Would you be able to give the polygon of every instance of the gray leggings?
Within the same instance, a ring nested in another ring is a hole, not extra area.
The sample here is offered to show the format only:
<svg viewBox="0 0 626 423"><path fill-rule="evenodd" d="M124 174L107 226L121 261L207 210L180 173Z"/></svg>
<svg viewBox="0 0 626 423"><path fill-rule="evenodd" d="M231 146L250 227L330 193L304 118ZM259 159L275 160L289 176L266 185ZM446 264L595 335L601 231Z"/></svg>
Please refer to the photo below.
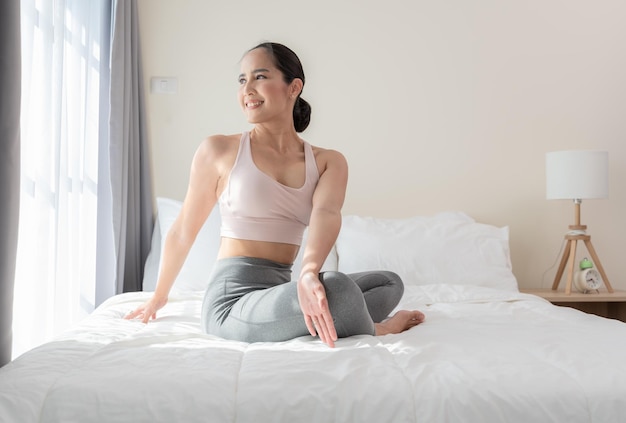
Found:
<svg viewBox="0 0 626 423"><path fill-rule="evenodd" d="M264 259L243 257L218 259L213 269L202 307L202 327L205 332L228 339L250 342L283 341L309 334L298 300L296 282L291 281L291 266ZM404 290L403 283L397 274L389 271L365 272L349 274L331 271L320 273L320 279L325 288L330 311L339 337L361 334L375 334L374 324L383 321L400 301Z"/></svg>

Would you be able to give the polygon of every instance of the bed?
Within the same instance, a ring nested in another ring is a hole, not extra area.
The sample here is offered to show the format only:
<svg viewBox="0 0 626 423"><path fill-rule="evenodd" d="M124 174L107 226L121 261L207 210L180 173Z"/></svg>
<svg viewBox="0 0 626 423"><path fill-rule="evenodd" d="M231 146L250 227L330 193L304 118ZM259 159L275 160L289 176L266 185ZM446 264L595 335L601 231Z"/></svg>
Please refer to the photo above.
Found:
<svg viewBox="0 0 626 423"><path fill-rule="evenodd" d="M201 334L199 318L202 292L219 241L214 234L220 219L215 210L203 228L183 268L168 304L149 325L122 319L123 315L149 297L158 273L162 239L181 205L175 200L160 198L151 254L146 263L144 292L126 293L110 298L85 320L56 339L30 351L0 369L0 422L499 422L619 422L626 416L626 324L558 306L535 296L520 293L510 264L508 228L479 223L460 212L397 219L345 216L340 235L323 268L348 272L380 268L396 270L405 280L406 290L399 308L416 308L425 312L426 322L401 334L378 337L362 335L339 340L333 350L309 335L281 343L241 343Z"/></svg>

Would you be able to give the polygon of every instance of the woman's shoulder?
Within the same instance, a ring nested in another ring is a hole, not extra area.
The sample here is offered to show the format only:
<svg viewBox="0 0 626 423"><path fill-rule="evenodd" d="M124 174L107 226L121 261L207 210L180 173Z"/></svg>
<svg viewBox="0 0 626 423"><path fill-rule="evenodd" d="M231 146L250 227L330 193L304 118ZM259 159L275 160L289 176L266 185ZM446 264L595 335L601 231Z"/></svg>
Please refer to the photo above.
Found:
<svg viewBox="0 0 626 423"><path fill-rule="evenodd" d="M225 169L234 162L238 152L239 142L242 134L237 134L227 135L217 134L208 136L200 142L195 154L194 161L204 166L215 167L221 169Z"/></svg>
<svg viewBox="0 0 626 423"><path fill-rule="evenodd" d="M211 135L202 140L198 148L198 153L204 155L208 155L213 157L231 153L233 151L237 151L242 134L232 134L228 135L220 134Z"/></svg>
<svg viewBox="0 0 626 423"><path fill-rule="evenodd" d="M311 145L314 154L317 160L333 161L345 162L346 160L344 155L340 151L332 149L325 148L317 146Z"/></svg>
<svg viewBox="0 0 626 423"><path fill-rule="evenodd" d="M233 146L233 145L238 146L240 141L243 134L239 133L237 134L227 134L229 135L221 134L216 134L207 136L203 141L202 144L212 148L229 148Z"/></svg>
<svg viewBox="0 0 626 423"><path fill-rule="evenodd" d="M311 145L316 162L321 173L330 168L345 169L348 167L346 158L340 151Z"/></svg>

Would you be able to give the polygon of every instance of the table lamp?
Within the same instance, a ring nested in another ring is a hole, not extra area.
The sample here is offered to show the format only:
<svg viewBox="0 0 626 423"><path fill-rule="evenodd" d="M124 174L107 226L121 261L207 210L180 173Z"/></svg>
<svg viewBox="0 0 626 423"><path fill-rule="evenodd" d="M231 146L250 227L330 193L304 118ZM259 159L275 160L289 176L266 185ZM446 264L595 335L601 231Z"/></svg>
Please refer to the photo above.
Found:
<svg viewBox="0 0 626 423"><path fill-rule="evenodd" d="M550 152L546 154L546 199L566 199L573 200L575 221L574 225L569 226L569 231L565 236L566 244L560 264L551 290L557 290L559 284L566 266L568 270L567 281L565 291L566 295L570 295L574 273L576 250L578 240L583 241L609 292L614 293L591 241L591 236L586 233L587 225L581 225L580 218L581 203L583 199L608 198L608 152L600 151L573 151L566 151Z"/></svg>

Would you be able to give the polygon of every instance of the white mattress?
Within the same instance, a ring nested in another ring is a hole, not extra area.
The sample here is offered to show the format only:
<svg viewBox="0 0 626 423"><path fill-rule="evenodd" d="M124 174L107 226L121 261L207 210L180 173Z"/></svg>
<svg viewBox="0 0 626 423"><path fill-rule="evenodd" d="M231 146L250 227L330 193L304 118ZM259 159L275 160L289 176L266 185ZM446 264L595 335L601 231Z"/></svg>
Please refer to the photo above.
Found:
<svg viewBox="0 0 626 423"><path fill-rule="evenodd" d="M408 286L399 308L419 308L427 314L426 322L402 334L380 337L360 336L339 340L333 350L308 335L288 342L245 344L200 334L199 319L202 293L177 294L149 325L120 318L148 297L151 293L128 293L111 298L77 327L60 338L27 353L0 370L0 421L5 422L448 422L619 422L626 416L626 324L551 305L538 297L486 288L450 285Z"/></svg>

